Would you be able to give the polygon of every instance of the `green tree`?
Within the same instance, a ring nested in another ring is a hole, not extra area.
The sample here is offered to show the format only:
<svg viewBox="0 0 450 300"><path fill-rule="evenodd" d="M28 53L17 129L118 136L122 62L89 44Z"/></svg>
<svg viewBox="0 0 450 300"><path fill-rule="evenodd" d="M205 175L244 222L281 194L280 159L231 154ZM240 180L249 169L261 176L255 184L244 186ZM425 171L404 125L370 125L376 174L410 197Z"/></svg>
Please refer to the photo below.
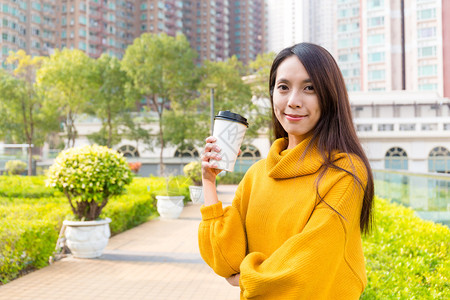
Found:
<svg viewBox="0 0 450 300"><path fill-rule="evenodd" d="M147 102L148 108L157 114L159 129L158 133L160 149L160 175L164 174L163 152L165 144L164 128L163 124L164 112L169 109L175 109L184 105L188 100L192 98L195 90L196 78L196 68L194 62L196 54L191 48L185 36L180 34L175 37L171 37L165 34L143 34L138 38L127 48L122 62L122 66L132 80L132 85Z"/></svg>
<svg viewBox="0 0 450 300"><path fill-rule="evenodd" d="M3 135L8 134L10 139L17 142L28 144L28 175L32 175L32 150L33 146L43 145L47 132L58 129L57 119L46 106L44 99L39 93L35 84L35 74L42 62L42 57L32 57L22 50L9 54L6 63L15 66L12 75L0 70L0 103L1 108L0 113L0 126Z"/></svg>
<svg viewBox="0 0 450 300"><path fill-rule="evenodd" d="M214 116L220 111L229 110L242 115L248 119L250 124L249 129L246 134L248 138L256 135L256 128L253 121L254 115L249 113L253 110L254 106L251 100L252 96L250 88L242 79L242 75L244 68L241 62L234 56L223 62L215 62L205 61L202 70L202 81L199 86L200 95L198 99L200 107L204 107L201 111L203 115L210 116L210 93L211 86L214 86ZM207 120L202 125L203 128L210 129L209 117L204 117L199 120ZM202 142L205 136L200 136Z"/></svg>
<svg viewBox="0 0 450 300"><path fill-rule="evenodd" d="M269 53L259 54L254 61L249 62L249 69L250 75L245 77L245 82L249 84L251 88L255 105L255 113L256 117L254 121L256 127L267 131L267 135L271 144L273 143L274 139L272 127L272 117L270 100L269 95L269 79L271 66L276 54L272 52Z"/></svg>
<svg viewBox="0 0 450 300"><path fill-rule="evenodd" d="M77 131L75 125L75 120L78 115L85 112L86 104L95 94L95 76L93 65L93 59L89 58L84 52L75 49L73 50L65 49L61 51L57 50L49 57L44 62L42 66L38 71L36 77L37 83L44 95L57 107L66 131L67 139L67 147L69 148L74 146L77 135Z"/></svg>
<svg viewBox="0 0 450 300"><path fill-rule="evenodd" d="M95 116L101 120L102 126L100 131L89 136L89 139L100 145L104 145L110 148L121 141L121 135L118 128L123 124L123 119L124 115L129 114L134 105L135 98L131 97L132 93L127 93L126 86L128 82L128 77L125 71L121 70L121 65L119 60L104 53L100 58L94 61L94 76L93 81L96 91L91 99L87 103L86 112L91 115Z"/></svg>

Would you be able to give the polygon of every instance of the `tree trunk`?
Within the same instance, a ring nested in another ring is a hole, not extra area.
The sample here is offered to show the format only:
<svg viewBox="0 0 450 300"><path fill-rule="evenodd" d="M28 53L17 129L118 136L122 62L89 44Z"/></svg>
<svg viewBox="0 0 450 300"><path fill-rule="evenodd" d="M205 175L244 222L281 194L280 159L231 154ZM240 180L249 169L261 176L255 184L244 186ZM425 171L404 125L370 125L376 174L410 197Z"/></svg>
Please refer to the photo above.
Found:
<svg viewBox="0 0 450 300"><path fill-rule="evenodd" d="M160 176L164 176L165 170L165 168L163 160L164 141L163 135L162 122L162 114L159 114L159 137L161 146L160 151Z"/></svg>
<svg viewBox="0 0 450 300"><path fill-rule="evenodd" d="M32 141L29 141L28 144L28 176L32 176Z"/></svg>
<svg viewBox="0 0 450 300"><path fill-rule="evenodd" d="M111 115L111 110L109 106L108 107L108 117L107 121L108 125L108 137L107 144L108 148L111 148L112 146L112 132Z"/></svg>

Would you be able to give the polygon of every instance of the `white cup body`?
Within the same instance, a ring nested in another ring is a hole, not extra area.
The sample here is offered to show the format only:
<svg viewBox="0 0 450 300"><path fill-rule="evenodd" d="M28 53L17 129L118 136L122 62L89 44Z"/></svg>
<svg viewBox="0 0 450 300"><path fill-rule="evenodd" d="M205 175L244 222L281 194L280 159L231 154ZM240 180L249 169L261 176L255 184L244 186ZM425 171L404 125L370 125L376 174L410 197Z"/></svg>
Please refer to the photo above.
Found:
<svg viewBox="0 0 450 300"><path fill-rule="evenodd" d="M236 161L247 127L243 124L239 122L225 120L223 119L215 119L214 125L213 136L217 138L216 144L218 145L221 150L219 153L221 156L221 160L211 160L211 162L215 162L218 166L218 169L233 172Z"/></svg>

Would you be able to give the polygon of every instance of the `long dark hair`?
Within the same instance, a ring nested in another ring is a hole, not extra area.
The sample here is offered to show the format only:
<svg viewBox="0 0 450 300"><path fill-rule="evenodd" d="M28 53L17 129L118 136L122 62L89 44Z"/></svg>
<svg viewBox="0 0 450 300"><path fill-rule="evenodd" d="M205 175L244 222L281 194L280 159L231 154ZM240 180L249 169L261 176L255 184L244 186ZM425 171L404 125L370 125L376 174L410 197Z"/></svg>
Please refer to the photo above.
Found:
<svg viewBox="0 0 450 300"><path fill-rule="evenodd" d="M369 162L359 141L353 124L350 104L343 77L336 62L329 52L320 46L309 43L301 43L283 50L275 57L270 71L269 84L270 97L272 106L272 122L275 138L286 138L289 136L276 117L273 105L273 90L275 85L277 70L280 64L288 57L296 55L303 65L309 75L318 98L321 111L321 116L312 133L312 138L308 147L315 143L324 161L324 168L319 177L317 185L329 167L336 168L349 173L363 186L361 180L354 174L335 165L330 153L334 150L358 156L364 164L367 170L367 184L365 188L362 209L360 219L360 228L362 233L369 233L372 227L372 213L374 190L373 176ZM318 195L322 202L324 200Z"/></svg>

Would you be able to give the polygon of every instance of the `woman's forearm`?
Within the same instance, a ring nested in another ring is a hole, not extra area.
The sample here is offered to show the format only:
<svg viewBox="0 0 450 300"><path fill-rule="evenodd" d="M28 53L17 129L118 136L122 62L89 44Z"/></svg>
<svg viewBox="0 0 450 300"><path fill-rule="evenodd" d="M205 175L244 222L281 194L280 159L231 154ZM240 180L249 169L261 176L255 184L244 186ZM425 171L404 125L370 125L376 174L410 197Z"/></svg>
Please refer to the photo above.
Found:
<svg viewBox="0 0 450 300"><path fill-rule="evenodd" d="M215 204L219 202L216 187L215 182L212 182L208 180L203 180L203 187L204 201L204 205L207 206Z"/></svg>

